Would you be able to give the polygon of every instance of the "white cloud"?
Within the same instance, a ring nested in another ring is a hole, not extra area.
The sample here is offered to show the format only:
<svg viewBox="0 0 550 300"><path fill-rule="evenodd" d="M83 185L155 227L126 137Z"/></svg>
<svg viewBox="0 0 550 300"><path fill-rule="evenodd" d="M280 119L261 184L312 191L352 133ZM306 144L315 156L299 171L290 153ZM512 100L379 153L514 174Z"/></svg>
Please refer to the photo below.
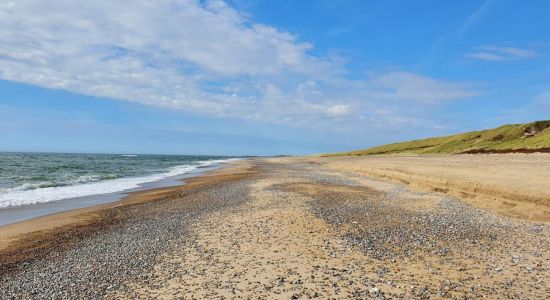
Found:
<svg viewBox="0 0 550 300"><path fill-rule="evenodd" d="M513 57L524 58L531 58L536 56L535 52L531 50L511 47L500 47L490 46L486 46L481 48L483 48L483 49L500 53L504 55L508 55Z"/></svg>
<svg viewBox="0 0 550 300"><path fill-rule="evenodd" d="M90 95L138 102L144 104L184 110L204 114L299 126L317 127L322 126L332 128L332 124L379 117L373 107L401 114L408 105L432 105L475 95L468 86L458 83L446 82L411 73L399 72L376 74L365 80L346 80L344 63L341 58L311 55L312 44L300 41L297 36L270 26L252 22L244 15L220 1L177 0L93 1L62 1L18 0L0 2L0 78L52 88L57 88ZM396 102L401 103L399 109L392 109Z"/></svg>
<svg viewBox="0 0 550 300"><path fill-rule="evenodd" d="M536 57L536 53L533 50L511 47L484 46L482 47L478 47L475 52L467 54L467 57L483 60L490 61L504 61L511 60L524 59Z"/></svg>
<svg viewBox="0 0 550 300"><path fill-rule="evenodd" d="M403 101L410 101L422 104L438 104L452 100L476 96L480 93L474 90L465 84L461 83L446 82L405 72L391 72L372 78L369 82L371 86L379 91L374 95L381 99L395 99Z"/></svg>

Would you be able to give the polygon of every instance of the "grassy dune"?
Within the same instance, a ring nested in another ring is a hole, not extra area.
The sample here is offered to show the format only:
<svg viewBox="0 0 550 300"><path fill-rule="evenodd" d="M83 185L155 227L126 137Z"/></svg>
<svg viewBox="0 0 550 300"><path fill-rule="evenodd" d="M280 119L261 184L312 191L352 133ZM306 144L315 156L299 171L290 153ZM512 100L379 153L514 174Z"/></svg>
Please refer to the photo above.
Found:
<svg viewBox="0 0 550 300"><path fill-rule="evenodd" d="M337 156L342 155L355 156L379 154L449 154L472 153L501 153L522 152L526 153L535 152L550 152L550 120L523 124L518 124L506 125L492 129L471 132L448 136L409 141L379 146L363 150L330 154L326 156Z"/></svg>

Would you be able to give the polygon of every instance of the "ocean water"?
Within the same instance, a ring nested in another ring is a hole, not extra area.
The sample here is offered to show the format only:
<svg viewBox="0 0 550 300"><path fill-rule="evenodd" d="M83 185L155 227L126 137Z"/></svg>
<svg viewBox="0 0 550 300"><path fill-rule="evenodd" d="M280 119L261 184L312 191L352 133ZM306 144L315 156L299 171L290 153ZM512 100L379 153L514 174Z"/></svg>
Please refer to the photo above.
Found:
<svg viewBox="0 0 550 300"><path fill-rule="evenodd" d="M0 209L42 203L53 202L66 199L118 192L137 188L144 184L190 173L206 167L237 159L232 157L206 156L169 155L131 155L109 154L62 154L40 153L0 153Z"/></svg>

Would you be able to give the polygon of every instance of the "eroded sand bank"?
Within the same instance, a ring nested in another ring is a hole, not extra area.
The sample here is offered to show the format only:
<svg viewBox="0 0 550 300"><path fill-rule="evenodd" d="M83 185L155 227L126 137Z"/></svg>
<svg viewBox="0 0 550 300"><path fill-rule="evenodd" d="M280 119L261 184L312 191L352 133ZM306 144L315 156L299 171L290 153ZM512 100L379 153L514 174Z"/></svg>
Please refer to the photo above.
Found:
<svg viewBox="0 0 550 300"><path fill-rule="evenodd" d="M414 188L421 188L446 193L460 198L476 206L498 211L509 216L537 221L550 222L550 154L494 154L492 155L396 156L335 157L314 159L332 170L346 171L398 181L408 184Z"/></svg>

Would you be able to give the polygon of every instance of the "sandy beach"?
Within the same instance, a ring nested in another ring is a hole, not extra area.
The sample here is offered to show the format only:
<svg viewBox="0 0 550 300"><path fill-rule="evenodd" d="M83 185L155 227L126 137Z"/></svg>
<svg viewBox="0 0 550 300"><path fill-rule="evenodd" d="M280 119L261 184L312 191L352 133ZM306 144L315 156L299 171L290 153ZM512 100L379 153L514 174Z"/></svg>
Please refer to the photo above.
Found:
<svg viewBox="0 0 550 300"><path fill-rule="evenodd" d="M393 299L548 299L550 292L550 155L460 155L452 156L289 158L249 159L189 180L186 185L138 192L119 202L57 214L0 227L0 299L102 298L221 299L343 299L356 298Z"/></svg>

